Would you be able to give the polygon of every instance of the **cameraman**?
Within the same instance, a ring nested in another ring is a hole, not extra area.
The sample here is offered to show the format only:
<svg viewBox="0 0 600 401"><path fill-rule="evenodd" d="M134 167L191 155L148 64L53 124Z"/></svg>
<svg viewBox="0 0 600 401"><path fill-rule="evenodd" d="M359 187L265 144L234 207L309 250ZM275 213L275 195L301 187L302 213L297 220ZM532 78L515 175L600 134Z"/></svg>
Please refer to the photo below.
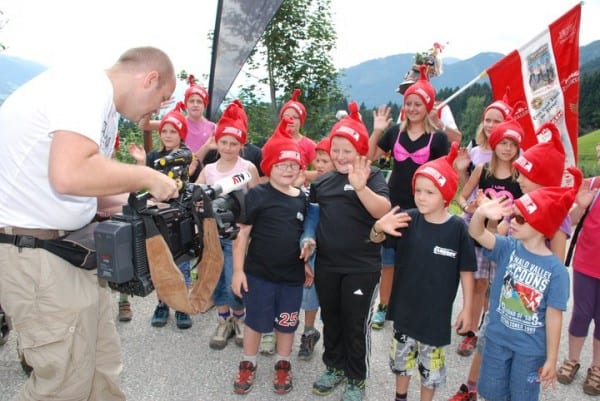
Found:
<svg viewBox="0 0 600 401"><path fill-rule="evenodd" d="M176 83L173 65L165 52L151 47L127 49L109 69L83 66L47 70L15 91L0 107L0 145L4 151L0 164L0 180L3 184L0 194L0 303L11 319L25 358L34 370L18 396L18 400L126 400L118 382L122 367L119 336L114 325L110 292L104 281L97 280L96 271L79 268L40 247L36 239L55 239L67 231L77 230L87 225L97 212L98 203L113 195L146 189L159 201L178 196L177 184L170 178L150 168L119 163L110 159L116 136L119 115L132 121L138 121L154 113L172 95Z"/></svg>

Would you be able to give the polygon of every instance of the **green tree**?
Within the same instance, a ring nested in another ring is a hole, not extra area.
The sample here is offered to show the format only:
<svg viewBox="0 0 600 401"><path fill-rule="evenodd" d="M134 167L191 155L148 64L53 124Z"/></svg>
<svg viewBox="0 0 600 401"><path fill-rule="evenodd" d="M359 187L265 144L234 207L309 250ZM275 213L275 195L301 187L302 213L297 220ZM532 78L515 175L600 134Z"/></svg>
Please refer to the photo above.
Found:
<svg viewBox="0 0 600 401"><path fill-rule="evenodd" d="M243 91L249 103L245 103L251 121L255 119L254 108L257 105L261 115L256 119L261 123L261 131L268 136L273 132L278 120L278 113L283 102L287 101L295 88L300 88L302 92L300 99L307 109L308 118L303 129L305 135L317 139L327 134L335 119L336 106L343 101L343 94L339 87L338 73L334 66L330 52L334 49L336 41L336 33L331 23L331 0L284 0L280 9L271 21L248 62L249 69L254 72L266 70L265 78L260 79L260 83L267 85L269 92L270 119L265 119L264 101L259 100L260 93L255 93L254 97L249 96L250 89Z"/></svg>

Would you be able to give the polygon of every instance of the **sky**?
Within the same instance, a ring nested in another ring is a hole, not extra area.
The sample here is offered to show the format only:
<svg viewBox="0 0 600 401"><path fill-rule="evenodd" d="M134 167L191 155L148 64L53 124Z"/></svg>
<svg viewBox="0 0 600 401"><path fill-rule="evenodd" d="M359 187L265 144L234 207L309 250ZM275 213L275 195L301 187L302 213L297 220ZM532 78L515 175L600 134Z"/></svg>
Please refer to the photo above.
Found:
<svg viewBox="0 0 600 401"><path fill-rule="evenodd" d="M204 0L172 2L152 0L103 0L99 1L63 0L0 0L0 7L8 21L0 31L0 42L9 48L3 53L24 58L49 66L81 60L97 60L104 67L110 66L125 49L148 44L163 49L170 55L177 71L184 69L198 77L207 77L210 69L211 43L208 38L209 32L214 29L217 0ZM337 32L337 48L332 54L334 65L339 68L351 67L368 60L403 53L414 53L427 50L436 42L447 44L442 57L470 58L483 51L493 51L505 54L525 44L578 2L570 0L505 0L501 1L427 0L428 11L420 3L395 0L332 0L333 24ZM580 46L600 39L600 31L593 29L593 24L600 20L600 0L586 0L583 6L580 33Z"/></svg>

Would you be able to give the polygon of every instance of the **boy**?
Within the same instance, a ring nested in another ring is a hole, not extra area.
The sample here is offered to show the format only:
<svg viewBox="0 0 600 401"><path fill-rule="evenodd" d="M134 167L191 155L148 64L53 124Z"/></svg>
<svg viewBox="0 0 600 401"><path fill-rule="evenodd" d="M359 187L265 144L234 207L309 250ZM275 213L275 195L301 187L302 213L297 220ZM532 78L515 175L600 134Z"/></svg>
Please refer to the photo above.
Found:
<svg viewBox="0 0 600 401"><path fill-rule="evenodd" d="M463 293L463 309L459 314L454 325L461 334L471 329L471 312L474 281L473 274L477 267L473 243L469 236L465 222L458 216L449 214L448 207L458 188L458 174L451 166L457 154L458 144L453 142L449 155L425 163L416 170L412 180L414 198L417 208L398 214L399 207L394 208L374 224L369 238L374 242L382 242L385 238L384 232L400 238L395 241L395 270L387 319L393 321L394 330L390 358L390 367L396 378L396 401L406 401L410 378L418 370L421 376L421 400L432 400L436 390L446 382L446 368L443 348L451 342L451 324L452 308L460 279ZM398 231L409 219L410 223L406 230Z"/></svg>
<svg viewBox="0 0 600 401"><path fill-rule="evenodd" d="M299 313L305 276L304 263L299 257L298 245L303 228L303 222L306 209L306 195L293 185L299 174L302 164L299 147L289 133L287 128L291 121L287 117L282 119L274 134L264 146L261 168L270 181L248 189L245 199L245 213L240 225L240 231L233 245L233 264L232 291L239 297L243 297L246 307L246 317L243 338L243 355L234 384L234 393L245 394L251 390L255 377L261 333L275 332L277 344L274 385L273 389L276 393L285 394L292 390L292 382L290 358L295 331L298 326Z"/></svg>
<svg viewBox="0 0 600 401"><path fill-rule="evenodd" d="M544 187L524 195L509 206L509 201L503 198L495 199L480 205L474 214L469 227L469 234L486 249L485 255L497 263L497 273L492 283L490 297L489 320L485 335L485 344L478 388L480 395L488 401L513 399L526 401L539 399L540 382L546 387L554 385L557 379L556 369L562 321L562 313L566 308L569 291L569 277L565 266L547 246L546 239L554 236L573 203L582 180L581 171L571 167L567 169L575 178L575 187ZM511 235L507 237L493 234L484 227L484 219L498 219L511 215Z"/></svg>

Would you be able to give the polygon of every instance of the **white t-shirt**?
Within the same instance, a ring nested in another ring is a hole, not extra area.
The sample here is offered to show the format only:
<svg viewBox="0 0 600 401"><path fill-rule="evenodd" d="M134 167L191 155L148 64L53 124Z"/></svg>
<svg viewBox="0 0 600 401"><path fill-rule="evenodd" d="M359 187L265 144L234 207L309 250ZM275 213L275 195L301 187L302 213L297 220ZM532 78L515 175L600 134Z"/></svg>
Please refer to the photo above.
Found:
<svg viewBox="0 0 600 401"><path fill-rule="evenodd" d="M109 158L115 142L118 125L118 116L113 100L112 84L103 70L79 68L64 70L48 70L34 78L15 91L0 107L0 146L3 154L0 158L0 227L11 226L29 228L75 230L90 222L97 210L97 198L57 194L51 185L48 176L49 155L53 132L59 130L71 131L83 135L98 144L100 153Z"/></svg>

